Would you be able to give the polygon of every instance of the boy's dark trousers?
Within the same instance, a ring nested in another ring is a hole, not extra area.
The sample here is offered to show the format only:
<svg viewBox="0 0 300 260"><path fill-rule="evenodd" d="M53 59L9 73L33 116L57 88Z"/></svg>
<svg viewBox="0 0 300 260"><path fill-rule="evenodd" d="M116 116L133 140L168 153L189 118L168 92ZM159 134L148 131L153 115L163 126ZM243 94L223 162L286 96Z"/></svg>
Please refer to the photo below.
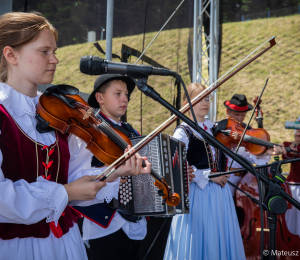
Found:
<svg viewBox="0 0 300 260"><path fill-rule="evenodd" d="M141 240L132 240L127 237L122 228L117 231L107 236L96 239L89 240L90 248L90 259L93 260L123 260L121 259L128 260L139 260L139 255L141 244Z"/></svg>

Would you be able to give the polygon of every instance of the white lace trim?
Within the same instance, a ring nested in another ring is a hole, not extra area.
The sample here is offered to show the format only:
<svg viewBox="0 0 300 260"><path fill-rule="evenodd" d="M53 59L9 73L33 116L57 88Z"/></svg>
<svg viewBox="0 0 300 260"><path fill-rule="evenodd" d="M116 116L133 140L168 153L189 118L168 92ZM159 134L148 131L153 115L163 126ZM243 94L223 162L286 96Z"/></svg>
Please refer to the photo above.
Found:
<svg viewBox="0 0 300 260"><path fill-rule="evenodd" d="M100 202L100 203L104 202L104 199L107 203L111 202L111 201L113 198L118 199L118 193L120 184L119 179L121 178L117 178L115 181L111 182L107 182L105 187L100 190L96 195L97 200L101 201Z"/></svg>
<svg viewBox="0 0 300 260"><path fill-rule="evenodd" d="M36 105L38 102L39 98L42 93L41 92L37 92L37 96L33 98L32 98L21 93L17 91L8 85L4 83L0 83L0 103L10 107L14 112L16 115L20 117L26 114L31 115L29 116L34 117L36 113Z"/></svg>
<svg viewBox="0 0 300 260"><path fill-rule="evenodd" d="M46 180L41 176L37 177L37 181L41 186L44 191L43 196L45 200L49 203L49 209L53 212L47 217L46 222L49 223L53 221L54 221L56 226L60 217L67 205L68 201L68 197L65 188L60 184Z"/></svg>
<svg viewBox="0 0 300 260"><path fill-rule="evenodd" d="M203 190L205 188L209 181L208 175L209 175L211 171L210 169L204 170L197 170L199 169L195 170L193 174L195 175L195 178L193 178L193 182L195 182L199 187L200 188Z"/></svg>
<svg viewBox="0 0 300 260"><path fill-rule="evenodd" d="M265 164L271 160L271 156L269 155L265 155L257 156L250 154L250 158L252 158L255 163L255 164L260 165L261 165Z"/></svg>

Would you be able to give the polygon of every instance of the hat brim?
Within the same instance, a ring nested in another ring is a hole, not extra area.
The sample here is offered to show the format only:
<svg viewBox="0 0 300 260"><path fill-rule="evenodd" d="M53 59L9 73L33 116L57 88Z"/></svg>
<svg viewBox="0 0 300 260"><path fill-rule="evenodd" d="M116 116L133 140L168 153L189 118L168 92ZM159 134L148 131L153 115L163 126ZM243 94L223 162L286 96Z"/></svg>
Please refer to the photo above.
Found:
<svg viewBox="0 0 300 260"><path fill-rule="evenodd" d="M103 85L111 81L116 80L121 80L125 82L127 86L128 94L128 98L129 100L130 96L134 89L136 85L134 81L130 77L119 75L115 75L117 76L111 77L105 80L96 88L94 90L90 95L88 99L88 103L91 107L98 108L99 108L99 105L96 99L95 95Z"/></svg>
<svg viewBox="0 0 300 260"><path fill-rule="evenodd" d="M227 101L226 101L223 103L226 108L232 111L239 112L247 112L252 110L253 108L253 106L251 104L247 103L248 105L248 109L247 110L239 111L241 110L236 110L232 108L227 105L226 106L226 102L229 102Z"/></svg>

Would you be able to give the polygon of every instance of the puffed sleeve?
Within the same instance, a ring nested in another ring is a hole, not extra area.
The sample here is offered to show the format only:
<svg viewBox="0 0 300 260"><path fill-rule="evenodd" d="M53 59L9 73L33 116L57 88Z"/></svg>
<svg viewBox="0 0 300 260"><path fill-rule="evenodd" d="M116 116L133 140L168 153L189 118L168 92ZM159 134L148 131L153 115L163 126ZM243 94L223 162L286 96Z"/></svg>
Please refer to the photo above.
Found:
<svg viewBox="0 0 300 260"><path fill-rule="evenodd" d="M10 223L31 225L38 222L47 217L47 222L55 221L57 223L60 216L67 205L68 201L68 195L63 185L43 179L43 177L38 177L37 182L29 183L22 179L14 182L9 179L5 178L2 170L0 167L0 222L3 223ZM0 151L0 166L2 166L3 158L2 152Z"/></svg>
<svg viewBox="0 0 300 260"><path fill-rule="evenodd" d="M211 170L209 169L198 169L194 166L193 165L195 178L192 180L200 187L198 188L204 189L208 183L209 181L208 175L210 174ZM186 132L181 128L177 128L174 133L173 137L185 143L186 144L186 148L188 149L189 139L187 136Z"/></svg>
<svg viewBox="0 0 300 260"><path fill-rule="evenodd" d="M258 156L253 155L247 151L246 151L244 147L240 147L238 151L238 154L242 156L252 163L252 164L263 165L270 161L271 157L270 155L266 155ZM244 168L240 165L235 161L234 161L231 167L234 168ZM232 158L228 158L228 162L227 165L229 166L231 163Z"/></svg>
<svg viewBox="0 0 300 260"><path fill-rule="evenodd" d="M71 182L83 176L88 175L92 175L96 176L99 174L103 173L106 167L98 168L91 168L92 153L86 149L86 144L77 137L73 135L69 135L68 139L70 154L69 175L68 182ZM95 199L91 201L73 201L68 204L70 205L86 206L98 203L103 203L104 199L109 202L114 198L118 198L118 194L120 182L119 178L118 178L112 182L107 182L105 187L100 190L97 194Z"/></svg>

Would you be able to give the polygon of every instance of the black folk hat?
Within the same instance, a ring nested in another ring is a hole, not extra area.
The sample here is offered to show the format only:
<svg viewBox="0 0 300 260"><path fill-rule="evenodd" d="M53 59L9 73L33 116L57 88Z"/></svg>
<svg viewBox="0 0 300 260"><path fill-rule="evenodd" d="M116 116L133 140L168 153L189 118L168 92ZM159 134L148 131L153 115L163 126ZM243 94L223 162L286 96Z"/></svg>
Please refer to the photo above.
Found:
<svg viewBox="0 0 300 260"><path fill-rule="evenodd" d="M135 83L130 77L125 76L117 74L102 74L104 75L100 75L95 81L94 86L94 90L90 95L88 99L88 103L91 107L98 108L99 106L95 96L96 92L98 92L101 87L107 83L114 80L120 80L126 83L128 92L128 101L130 97L130 96L134 89L136 84Z"/></svg>
<svg viewBox="0 0 300 260"><path fill-rule="evenodd" d="M253 108L253 106L247 102L247 99L245 95L236 94L235 93L231 99L232 100L225 101L224 104L225 107L232 111L242 112L246 112L252 110Z"/></svg>

